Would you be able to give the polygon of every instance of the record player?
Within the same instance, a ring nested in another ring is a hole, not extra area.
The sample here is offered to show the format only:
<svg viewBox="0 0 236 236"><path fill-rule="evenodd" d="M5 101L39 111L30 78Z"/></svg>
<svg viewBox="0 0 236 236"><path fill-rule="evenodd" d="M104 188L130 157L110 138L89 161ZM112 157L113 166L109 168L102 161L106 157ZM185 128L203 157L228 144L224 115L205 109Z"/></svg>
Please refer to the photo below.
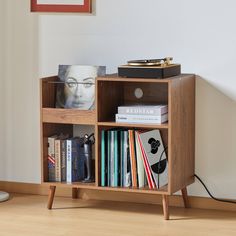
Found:
<svg viewBox="0 0 236 236"><path fill-rule="evenodd" d="M167 58L159 59L152 59L138 60L134 60L128 61L126 65L122 65L118 67L118 76L132 78L160 78L158 79L179 75L181 72L181 65L179 64L173 64L172 62L173 58L171 57L165 57Z"/></svg>

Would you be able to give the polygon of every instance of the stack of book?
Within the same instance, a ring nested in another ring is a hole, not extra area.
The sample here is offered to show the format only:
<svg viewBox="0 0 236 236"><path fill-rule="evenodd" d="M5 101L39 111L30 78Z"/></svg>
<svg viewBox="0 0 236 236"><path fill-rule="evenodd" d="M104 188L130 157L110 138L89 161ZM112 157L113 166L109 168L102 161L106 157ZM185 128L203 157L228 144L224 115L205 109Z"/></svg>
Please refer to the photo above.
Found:
<svg viewBox="0 0 236 236"><path fill-rule="evenodd" d="M101 131L101 186L144 188L147 184L150 189L160 188L168 183L168 166L167 159L160 132L159 130L144 131L140 130L112 129Z"/></svg>
<svg viewBox="0 0 236 236"><path fill-rule="evenodd" d="M84 163L85 159L83 147L83 139L79 137L75 137L69 138L68 135L59 135L55 135L48 137L48 182L74 182L83 180L85 178L85 174Z"/></svg>
<svg viewBox="0 0 236 236"><path fill-rule="evenodd" d="M119 106L118 108L118 112L116 115L116 122L127 123L135 123L154 124L160 124L168 121L168 106L166 105L138 105L136 106Z"/></svg>

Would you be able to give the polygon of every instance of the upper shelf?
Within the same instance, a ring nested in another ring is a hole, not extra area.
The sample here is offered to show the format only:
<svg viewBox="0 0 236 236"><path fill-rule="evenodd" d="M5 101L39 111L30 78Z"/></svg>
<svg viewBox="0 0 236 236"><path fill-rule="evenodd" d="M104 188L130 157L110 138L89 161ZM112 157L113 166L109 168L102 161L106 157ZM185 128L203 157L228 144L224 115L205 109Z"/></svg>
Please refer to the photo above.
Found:
<svg viewBox="0 0 236 236"><path fill-rule="evenodd" d="M47 123L59 123L88 125L95 125L96 121L96 115L95 110L83 110L69 109L49 108L42 108L42 122Z"/></svg>
<svg viewBox="0 0 236 236"><path fill-rule="evenodd" d="M128 82L133 82L138 83L136 82L145 83L168 83L174 81L172 80L180 79L185 77L189 77L191 75L189 74L182 74L177 76L169 77L161 79L153 78L132 78L120 77L116 74L108 74L108 75L100 77L97 77L97 81L105 81Z"/></svg>
<svg viewBox="0 0 236 236"><path fill-rule="evenodd" d="M99 127L100 126L117 127L124 127L141 128L146 128L148 129L153 128L164 129L168 129L168 123L158 124L147 124L139 123L135 124L129 123L125 123L109 122L98 122Z"/></svg>

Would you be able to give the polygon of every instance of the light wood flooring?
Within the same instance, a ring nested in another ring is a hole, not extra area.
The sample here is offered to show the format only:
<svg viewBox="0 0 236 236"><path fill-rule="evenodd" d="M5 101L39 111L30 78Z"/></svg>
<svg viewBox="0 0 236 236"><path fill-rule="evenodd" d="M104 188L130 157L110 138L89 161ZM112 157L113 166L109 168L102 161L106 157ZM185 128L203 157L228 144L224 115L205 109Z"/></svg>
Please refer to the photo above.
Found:
<svg viewBox="0 0 236 236"><path fill-rule="evenodd" d="M133 235L137 236L168 235L193 236L197 235L220 236L236 235L236 212L193 209L187 209L174 207L170 207L170 220L166 222L163 218L162 207L157 205L111 202L107 201L88 201L59 197L55 197L54 208L52 211L46 209L47 201L47 197L35 195L22 195L18 194L12 196L11 200L0 204L0 236L57 236L91 236L117 236L115 235L129 236Z"/></svg>

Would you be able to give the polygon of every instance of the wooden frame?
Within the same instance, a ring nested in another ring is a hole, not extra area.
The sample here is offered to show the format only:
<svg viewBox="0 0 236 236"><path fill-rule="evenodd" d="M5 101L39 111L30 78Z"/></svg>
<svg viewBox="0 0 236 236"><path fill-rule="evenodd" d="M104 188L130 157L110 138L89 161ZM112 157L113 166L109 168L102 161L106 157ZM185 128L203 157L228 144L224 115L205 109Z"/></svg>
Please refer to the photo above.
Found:
<svg viewBox="0 0 236 236"><path fill-rule="evenodd" d="M92 0L67 0L31 0L31 12L74 12L91 13L92 8Z"/></svg>

